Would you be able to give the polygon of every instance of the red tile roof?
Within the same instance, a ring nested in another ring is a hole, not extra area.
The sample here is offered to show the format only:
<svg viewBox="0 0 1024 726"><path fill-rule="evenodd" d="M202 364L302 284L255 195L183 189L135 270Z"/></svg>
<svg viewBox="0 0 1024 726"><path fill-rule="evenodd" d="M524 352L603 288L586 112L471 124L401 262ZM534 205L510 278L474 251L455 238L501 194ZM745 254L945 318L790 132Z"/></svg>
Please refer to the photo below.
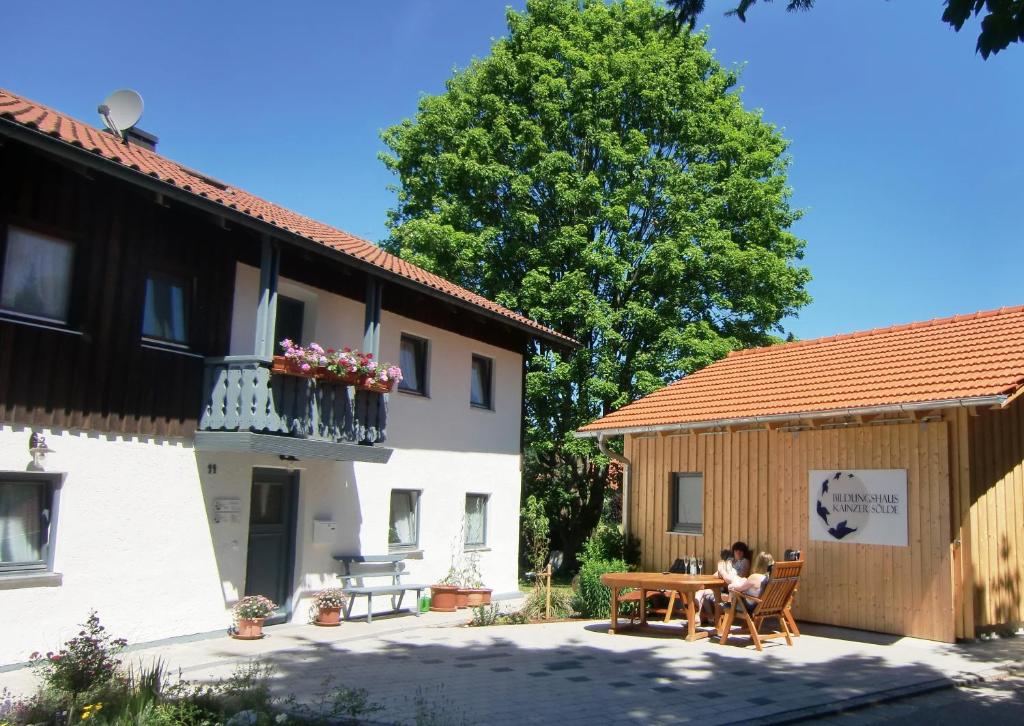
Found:
<svg viewBox="0 0 1024 726"><path fill-rule="evenodd" d="M789 418L849 410L1010 396L1024 385L1024 306L1019 306L812 340L739 351L581 428L580 432L683 426L766 417Z"/></svg>
<svg viewBox="0 0 1024 726"><path fill-rule="evenodd" d="M163 182L315 242L412 282L426 286L465 303L506 319L518 327L565 344L575 345L576 341L391 254L372 243L264 200L240 189L223 185L215 179L181 165L157 153L133 144L126 146L111 135L36 102L0 88L0 119L8 119L113 162L148 175Z"/></svg>

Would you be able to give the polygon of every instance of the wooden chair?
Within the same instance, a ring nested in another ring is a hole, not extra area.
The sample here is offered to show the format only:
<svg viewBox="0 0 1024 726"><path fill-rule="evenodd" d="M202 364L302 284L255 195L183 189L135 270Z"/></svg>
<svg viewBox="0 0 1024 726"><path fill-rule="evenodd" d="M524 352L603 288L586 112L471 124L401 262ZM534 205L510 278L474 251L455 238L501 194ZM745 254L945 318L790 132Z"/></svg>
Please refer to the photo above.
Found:
<svg viewBox="0 0 1024 726"><path fill-rule="evenodd" d="M647 591L647 601L643 605L646 609L651 599L661 597L668 598L667 608L649 608L648 614L664 615L664 622L669 623L674 613L679 613L685 615L685 601L677 600L678 594L674 591L670 592L660 591ZM638 602L637 611L631 618L631 622L635 622L639 618L640 604L640 590L635 590L620 596L619 602ZM686 563L681 559L676 559L667 572L674 573L683 573Z"/></svg>
<svg viewBox="0 0 1024 726"><path fill-rule="evenodd" d="M785 638L787 645L792 646L790 623L792 616L788 611L791 606L794 593L804 561L783 561L775 563L760 596L756 597L739 593L731 593L731 604L724 615L719 634L721 644L727 644L735 616L740 615L757 650L762 651L762 641L774 638ZM778 620L781 630L762 635L760 629L764 621L773 618ZM748 601L753 602L755 607L750 608Z"/></svg>

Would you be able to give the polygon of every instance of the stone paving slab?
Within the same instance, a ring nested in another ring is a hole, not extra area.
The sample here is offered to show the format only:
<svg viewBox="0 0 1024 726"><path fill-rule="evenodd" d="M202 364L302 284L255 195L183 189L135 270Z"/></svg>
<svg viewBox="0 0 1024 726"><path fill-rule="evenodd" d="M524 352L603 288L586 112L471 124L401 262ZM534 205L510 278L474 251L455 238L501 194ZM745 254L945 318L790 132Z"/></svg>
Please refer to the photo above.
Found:
<svg viewBox="0 0 1024 726"><path fill-rule="evenodd" d="M159 646L133 654L141 658L162 658L169 668L194 681L227 676L238 664L257 658L275 665L275 689L303 700L314 699L325 677L345 686L367 688L373 701L386 706L376 720L385 723L411 723L418 708L432 711L444 723L481 722L492 724L558 723L563 726L586 722L672 724L776 723L828 713L877 698L948 686L957 679L975 679L1022 661L1024 638L962 645L952 645L809 625L792 648L777 640L765 645L765 651L708 640L686 643L678 625L665 627L665 634L607 634L607 622L570 621L550 624L477 628L461 627L466 615L430 613L421 617L379 618L371 625L354 621L333 629L294 625L269 627L267 639L248 643L224 638ZM25 693L31 684L24 671L0 673L0 685Z"/></svg>

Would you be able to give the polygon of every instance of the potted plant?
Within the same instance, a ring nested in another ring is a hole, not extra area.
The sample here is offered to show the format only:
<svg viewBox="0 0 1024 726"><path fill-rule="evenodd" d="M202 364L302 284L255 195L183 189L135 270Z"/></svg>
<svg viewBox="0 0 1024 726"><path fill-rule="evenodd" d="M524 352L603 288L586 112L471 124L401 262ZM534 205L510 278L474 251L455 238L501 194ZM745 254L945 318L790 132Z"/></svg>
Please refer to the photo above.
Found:
<svg viewBox="0 0 1024 726"><path fill-rule="evenodd" d="M313 600L317 613L314 623L323 626L338 626L341 622L341 611L347 603L347 596L341 588L328 588L317 593Z"/></svg>
<svg viewBox="0 0 1024 726"><path fill-rule="evenodd" d="M273 601L263 595L254 595L241 598L232 609L235 622L235 626L231 636L240 639L257 639L263 637L262 627L265 619L276 611L278 607Z"/></svg>
<svg viewBox="0 0 1024 726"><path fill-rule="evenodd" d="M431 601L430 610L436 612L455 612L459 606L459 595L458 572L453 565L445 577L438 583L431 586Z"/></svg>
<svg viewBox="0 0 1024 726"><path fill-rule="evenodd" d="M461 592L466 594L468 607L476 607L491 603L492 590L484 587L479 569L479 553L471 552L466 557L466 564L463 570L463 579Z"/></svg>

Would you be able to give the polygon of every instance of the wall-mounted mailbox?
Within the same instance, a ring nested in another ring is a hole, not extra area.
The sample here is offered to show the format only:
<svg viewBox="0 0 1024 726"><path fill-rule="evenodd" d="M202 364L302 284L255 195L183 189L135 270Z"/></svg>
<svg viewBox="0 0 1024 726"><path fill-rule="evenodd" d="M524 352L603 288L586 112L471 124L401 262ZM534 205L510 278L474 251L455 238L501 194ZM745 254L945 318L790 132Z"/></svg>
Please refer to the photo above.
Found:
<svg viewBox="0 0 1024 726"><path fill-rule="evenodd" d="M240 498L218 498L214 500L213 514L214 523L238 523L240 520L240 516L242 505Z"/></svg>
<svg viewBox="0 0 1024 726"><path fill-rule="evenodd" d="M335 537L337 529L337 523L333 521L319 520L314 520L313 525L313 544L333 544L335 541Z"/></svg>

